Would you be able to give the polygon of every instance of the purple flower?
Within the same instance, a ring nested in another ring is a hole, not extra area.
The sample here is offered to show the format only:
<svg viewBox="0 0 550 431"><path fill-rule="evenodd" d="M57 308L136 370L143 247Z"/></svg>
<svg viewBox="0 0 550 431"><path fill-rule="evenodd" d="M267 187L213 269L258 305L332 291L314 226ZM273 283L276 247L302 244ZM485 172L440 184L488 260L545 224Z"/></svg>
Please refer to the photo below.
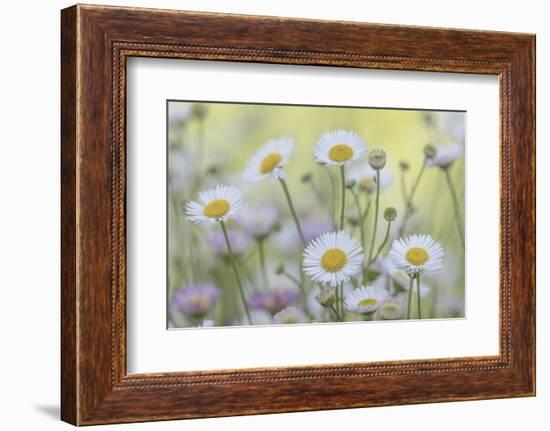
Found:
<svg viewBox="0 0 550 431"><path fill-rule="evenodd" d="M232 250L234 255L237 256L241 255L249 246L251 242L251 236L239 230L229 230L228 235ZM223 232L217 231L208 236L206 240L216 255L221 256L228 256L228 251Z"/></svg>
<svg viewBox="0 0 550 431"><path fill-rule="evenodd" d="M277 221L279 213L276 207L268 204L249 205L242 211L238 220L239 225L249 234L257 238L263 238L270 234L276 221Z"/></svg>
<svg viewBox="0 0 550 431"><path fill-rule="evenodd" d="M297 289L291 288L276 288L268 291L258 292L252 294L249 299L249 304L252 309L257 310L264 310L268 311L272 314L274 314L290 305L300 301L300 293Z"/></svg>
<svg viewBox="0 0 550 431"><path fill-rule="evenodd" d="M182 288L175 292L172 298L172 305L179 311L187 315L194 317L204 316L215 306L221 294L221 290L212 283L206 282L192 285Z"/></svg>

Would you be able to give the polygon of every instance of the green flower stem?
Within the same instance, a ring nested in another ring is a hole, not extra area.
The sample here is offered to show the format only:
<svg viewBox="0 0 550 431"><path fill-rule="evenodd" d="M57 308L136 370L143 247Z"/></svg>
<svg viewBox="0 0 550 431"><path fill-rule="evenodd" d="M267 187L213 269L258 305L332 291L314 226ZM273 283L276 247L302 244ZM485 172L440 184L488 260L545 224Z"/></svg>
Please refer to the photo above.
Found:
<svg viewBox="0 0 550 431"><path fill-rule="evenodd" d="M448 185L452 197L454 208L454 212L457 229L463 248L465 248L465 239L464 234L462 228L462 222L460 214L460 210L455 188L452 182L449 171L448 167L442 169L445 175L446 181Z"/></svg>
<svg viewBox="0 0 550 431"><path fill-rule="evenodd" d="M369 214L372 200L370 196L370 193L366 193L366 203L364 211L362 215L361 220L362 227L365 232L365 239L362 243L363 250L366 250L366 233L365 224Z"/></svg>
<svg viewBox="0 0 550 431"><path fill-rule="evenodd" d="M343 302L344 301L343 294L343 283L337 287L338 297L338 309L341 321L345 321L344 315L344 311Z"/></svg>
<svg viewBox="0 0 550 431"><path fill-rule="evenodd" d="M336 286L335 291L335 303L333 306L338 317L339 319L339 312L338 314L339 304L339 291L338 286ZM339 320L340 322L340 319Z"/></svg>
<svg viewBox="0 0 550 431"><path fill-rule="evenodd" d="M239 291L244 308L249 324L253 324L252 321L249 310L246 300L240 276L237 267L236 262L228 236L226 227L224 222L220 220L220 225L222 229L228 251L228 255L238 285Z"/></svg>
<svg viewBox="0 0 550 431"><path fill-rule="evenodd" d="M376 253L373 259L375 262L381 253L384 247L388 241L390 232L391 225L391 221L388 221L385 236Z"/></svg>
<svg viewBox="0 0 550 431"><path fill-rule="evenodd" d="M413 204L412 206L414 195L422 177L426 167L426 160L425 158L422 167L417 177L409 195L406 199L405 206L405 212L402 223L399 229L398 234L399 237L403 236L409 219L413 212Z"/></svg>
<svg viewBox="0 0 550 431"><path fill-rule="evenodd" d="M407 319L410 319L411 317L411 312L412 294L414 277L410 277L409 287L408 300L408 304Z"/></svg>
<svg viewBox="0 0 550 431"><path fill-rule="evenodd" d="M403 199L406 207L407 205L408 199L405 181L405 172L402 170L401 169L400 178L401 191Z"/></svg>
<svg viewBox="0 0 550 431"><path fill-rule="evenodd" d="M365 201L366 203L364 211L362 215L362 218L364 222L368 217L370 211L372 199L368 190L366 193L365 191L365 197L366 195Z"/></svg>
<svg viewBox="0 0 550 431"><path fill-rule="evenodd" d="M334 179L332 173L330 169L325 169L326 174L327 173L329 180L331 188L330 210L330 216L332 223L333 221L334 226L336 226L336 217L335 213L336 209L335 210L336 194L336 187Z"/></svg>
<svg viewBox="0 0 550 431"><path fill-rule="evenodd" d="M419 272L416 276L417 294L417 303L418 315L418 319L422 319L421 314L421 307L420 288L420 274Z"/></svg>
<svg viewBox="0 0 550 431"><path fill-rule="evenodd" d="M260 263L260 267L264 284L264 288L269 288L269 285L267 273L265 260L264 239L265 238L258 238L257 241L258 245L259 259Z"/></svg>
<svg viewBox="0 0 550 431"><path fill-rule="evenodd" d="M297 228L299 235L301 239L304 244L306 243L298 218L293 205L287 185L284 179L283 178L279 178L282 187L288 203L289 207L291 213Z"/></svg>
<svg viewBox="0 0 550 431"><path fill-rule="evenodd" d="M345 173L345 168L343 165L340 167L341 181L341 199L340 218L340 222L339 226L340 230L343 230L344 225L345 203L346 186Z"/></svg>
<svg viewBox="0 0 550 431"><path fill-rule="evenodd" d="M285 271L283 271L282 274L283 275L288 279L299 287L301 288L302 287L300 282L297 278L290 274Z"/></svg>
<svg viewBox="0 0 550 431"><path fill-rule="evenodd" d="M350 189L355 202L359 215L359 223L361 242L361 244L364 248L365 240L365 233L363 219L363 211L360 204L359 198L357 193L354 189Z"/></svg>
<svg viewBox="0 0 550 431"><path fill-rule="evenodd" d="M331 305L329 308L334 314L338 322L342 322L343 321L338 311L337 310L334 305Z"/></svg>
<svg viewBox="0 0 550 431"><path fill-rule="evenodd" d="M341 303L342 297L341 299L342 293L340 287L340 285L337 285L335 289L335 303L334 307L337 313L340 322L341 320L342 322L341 313Z"/></svg>
<svg viewBox="0 0 550 431"><path fill-rule="evenodd" d="M374 247L378 225L379 202L380 194L380 170L376 170L376 188L375 205L375 209L373 229L371 237L371 243L369 249L369 253L366 267L364 273L364 280L367 281L369 272L373 259L371 258L373 257Z"/></svg>

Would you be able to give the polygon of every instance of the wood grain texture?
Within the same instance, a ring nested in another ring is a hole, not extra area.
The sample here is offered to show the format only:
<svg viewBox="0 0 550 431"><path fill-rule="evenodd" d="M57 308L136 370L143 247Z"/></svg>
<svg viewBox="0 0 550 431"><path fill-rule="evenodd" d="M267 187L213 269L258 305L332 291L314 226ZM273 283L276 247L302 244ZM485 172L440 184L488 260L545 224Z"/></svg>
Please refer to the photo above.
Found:
<svg viewBox="0 0 550 431"><path fill-rule="evenodd" d="M535 180L534 103L535 39L534 35L229 15L79 5L62 10L62 419L76 425L373 406L535 395ZM132 56L155 57L371 68L493 74L500 76L501 134L501 207L500 355L493 357L444 358L431 360L257 369L126 375L125 325L126 269L125 250L126 59Z"/></svg>

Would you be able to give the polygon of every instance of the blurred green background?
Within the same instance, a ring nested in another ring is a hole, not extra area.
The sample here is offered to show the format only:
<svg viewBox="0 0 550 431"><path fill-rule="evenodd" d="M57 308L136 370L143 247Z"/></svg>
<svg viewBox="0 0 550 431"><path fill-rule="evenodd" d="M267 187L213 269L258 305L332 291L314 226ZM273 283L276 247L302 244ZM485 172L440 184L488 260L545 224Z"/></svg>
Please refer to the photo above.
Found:
<svg viewBox="0 0 550 431"><path fill-rule="evenodd" d="M424 147L428 144L464 143L465 113L385 109L264 105L221 103L197 103L170 101L168 105L168 177L169 183L168 224L169 260L168 266L169 298L179 289L204 281L211 281L220 287L223 293L215 308L205 318L214 320L216 326L242 324L242 314L231 271L225 258L215 255L206 240L219 226L193 225L185 219L184 204L197 198L197 193L221 183L237 185L243 190L248 203L271 203L279 209L281 228L290 223L290 215L280 185L267 180L250 184L241 182L240 176L252 154L271 138L289 136L295 140L296 151L285 171L290 191L300 218L322 222L330 219L332 201L338 206L338 171L318 165L313 159L313 146L323 132L341 128L357 132L366 142L368 149L383 148L389 157L386 168L392 174L393 182L380 196L380 213L389 205L397 209L398 217L391 230L390 243L395 238L405 207L401 184L410 189L422 166L424 159ZM465 304L465 283L464 250L457 234L451 196L441 168L428 167L423 174L414 198L415 211L407 225L406 234L419 233L429 234L443 246L446 252L445 268L437 276L423 279L428 292L422 302L423 315L430 318L464 317ZM281 262L289 272L299 277L302 248L301 244L291 245L282 228L266 240L266 257L271 286L286 286L289 280L274 273ZM253 241L238 260L245 274L247 294L261 289L258 262L257 248ZM460 204L461 220L464 220L465 166L462 156L449 170ZM200 322L169 306L168 315L169 327L197 326ZM298 305L314 315L313 291ZM381 218L376 235L380 243L387 226ZM313 185L302 181L303 174L311 174ZM353 200L348 195L349 214L354 215ZM410 168L405 172L399 167L403 160ZM358 238L357 229L349 228ZM261 323L270 323L260 318ZM292 236L289 228L286 234Z"/></svg>

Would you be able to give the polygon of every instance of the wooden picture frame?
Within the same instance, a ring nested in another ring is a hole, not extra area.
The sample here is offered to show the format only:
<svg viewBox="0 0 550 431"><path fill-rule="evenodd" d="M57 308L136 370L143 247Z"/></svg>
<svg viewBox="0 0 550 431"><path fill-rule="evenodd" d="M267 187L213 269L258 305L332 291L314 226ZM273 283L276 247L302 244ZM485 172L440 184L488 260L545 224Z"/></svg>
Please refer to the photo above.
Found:
<svg viewBox="0 0 550 431"><path fill-rule="evenodd" d="M330 409L526 396L535 395L535 35L491 32L187 12L79 5L62 10L61 34L62 216L62 310L61 417L66 422L81 425ZM360 68L490 74L500 77L501 218L500 222L500 355L492 357L470 357L277 368L146 374L126 374L125 177L126 141L125 132L126 60L132 56L311 65L325 65Z"/></svg>

